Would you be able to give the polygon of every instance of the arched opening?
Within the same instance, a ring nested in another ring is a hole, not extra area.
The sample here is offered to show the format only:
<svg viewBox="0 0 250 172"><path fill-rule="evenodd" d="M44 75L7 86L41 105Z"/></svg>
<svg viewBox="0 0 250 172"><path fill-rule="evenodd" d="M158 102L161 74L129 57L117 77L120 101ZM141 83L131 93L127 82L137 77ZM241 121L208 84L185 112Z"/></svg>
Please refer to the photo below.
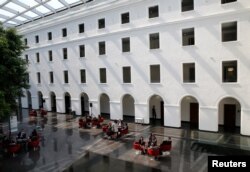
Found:
<svg viewBox="0 0 250 172"><path fill-rule="evenodd" d="M223 131L230 132L240 132L241 114L241 106L240 102L237 99L229 97L228 98L224 98L220 101L218 110L219 126L220 126L219 129Z"/></svg>
<svg viewBox="0 0 250 172"><path fill-rule="evenodd" d="M190 127L192 129L198 129L199 125L199 104L196 98L195 98L191 96L186 96L182 99L181 104L181 117L182 127Z"/></svg>
<svg viewBox="0 0 250 172"><path fill-rule="evenodd" d="M110 119L110 101L109 96L105 94L101 94L100 97L100 114L105 116L105 118Z"/></svg>
<svg viewBox="0 0 250 172"><path fill-rule="evenodd" d="M39 91L38 94L38 104L39 108L43 108L43 105L44 101L42 92Z"/></svg>
<svg viewBox="0 0 250 172"><path fill-rule="evenodd" d="M56 102L56 96L54 92L51 92L50 94L51 106L51 110L52 112L56 112L57 111Z"/></svg>
<svg viewBox="0 0 250 172"><path fill-rule="evenodd" d="M131 95L127 94L123 96L122 103L123 119L124 121L129 122L134 122L135 120L135 112L134 99Z"/></svg>
<svg viewBox="0 0 250 172"><path fill-rule="evenodd" d="M149 118L151 119L150 122L151 124L153 121L154 125L156 123L160 123L160 125L164 125L164 102L161 96L157 95L153 95L149 100Z"/></svg>
<svg viewBox="0 0 250 172"><path fill-rule="evenodd" d="M82 93L81 96L81 114L82 116L86 114L89 114L89 99L87 94L86 93Z"/></svg>
<svg viewBox="0 0 250 172"><path fill-rule="evenodd" d="M67 91L65 94L65 98L64 96L65 100L65 113L70 113L71 111L71 97L69 93Z"/></svg>
<svg viewBox="0 0 250 172"><path fill-rule="evenodd" d="M31 110L32 108L32 100L30 91L27 91L27 99L28 109Z"/></svg>

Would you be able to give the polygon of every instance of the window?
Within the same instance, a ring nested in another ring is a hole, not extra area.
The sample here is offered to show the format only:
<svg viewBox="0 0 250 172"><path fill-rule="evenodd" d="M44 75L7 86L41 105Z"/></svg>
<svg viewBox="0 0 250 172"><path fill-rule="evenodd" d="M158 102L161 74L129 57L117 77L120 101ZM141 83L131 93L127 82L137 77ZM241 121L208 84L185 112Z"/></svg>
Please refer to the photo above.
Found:
<svg viewBox="0 0 250 172"><path fill-rule="evenodd" d="M160 83L160 65L150 65L150 82L153 83Z"/></svg>
<svg viewBox="0 0 250 172"><path fill-rule="evenodd" d="M128 37L126 38L122 38L122 52L130 52L130 38Z"/></svg>
<svg viewBox="0 0 250 172"><path fill-rule="evenodd" d="M236 2L238 0L221 0L221 4L231 3L232 2Z"/></svg>
<svg viewBox="0 0 250 172"><path fill-rule="evenodd" d="M30 77L28 72L26 75L26 80L29 84L30 82Z"/></svg>
<svg viewBox="0 0 250 172"><path fill-rule="evenodd" d="M195 45L195 39L194 28L190 28L186 29L183 29L182 32L182 42L183 46Z"/></svg>
<svg viewBox="0 0 250 172"><path fill-rule="evenodd" d="M85 45L80 45L79 47L80 57L85 57Z"/></svg>
<svg viewBox="0 0 250 172"><path fill-rule="evenodd" d="M84 23L80 24L79 25L79 33L84 33L85 30Z"/></svg>
<svg viewBox="0 0 250 172"><path fill-rule="evenodd" d="M130 67L123 67L123 83L131 83L131 71Z"/></svg>
<svg viewBox="0 0 250 172"><path fill-rule="evenodd" d="M39 53L36 53L36 60L38 64L40 61L40 57Z"/></svg>
<svg viewBox="0 0 250 172"><path fill-rule="evenodd" d="M81 83L86 83L86 73L85 69L81 69L80 72L80 77Z"/></svg>
<svg viewBox="0 0 250 172"><path fill-rule="evenodd" d="M38 43L39 43L39 36L37 34L35 37L35 42Z"/></svg>
<svg viewBox="0 0 250 172"><path fill-rule="evenodd" d="M40 72L37 72L37 81L39 85L41 83L41 79Z"/></svg>
<svg viewBox="0 0 250 172"><path fill-rule="evenodd" d="M237 82L237 61L224 61L226 62L222 62L222 68L223 82Z"/></svg>
<svg viewBox="0 0 250 172"><path fill-rule="evenodd" d="M194 10L194 0L182 0L181 6L182 8L182 12Z"/></svg>
<svg viewBox="0 0 250 172"><path fill-rule="evenodd" d="M52 50L50 50L48 51L49 61L53 61L53 57Z"/></svg>
<svg viewBox="0 0 250 172"><path fill-rule="evenodd" d="M52 40L52 32L48 32L48 40Z"/></svg>
<svg viewBox="0 0 250 172"><path fill-rule="evenodd" d="M63 59L67 59L68 57L67 52L67 48L63 48Z"/></svg>
<svg viewBox="0 0 250 172"><path fill-rule="evenodd" d="M62 37L66 37L67 35L67 30L68 29L64 28L62 30Z"/></svg>
<svg viewBox="0 0 250 172"><path fill-rule="evenodd" d="M26 37L24 40L24 44L27 45L28 43L28 41Z"/></svg>
<svg viewBox="0 0 250 172"><path fill-rule="evenodd" d="M105 55L106 51L105 46L105 42L103 41L104 42L99 42L99 55Z"/></svg>
<svg viewBox="0 0 250 172"><path fill-rule="evenodd" d="M186 83L191 83L195 82L195 64L193 63L187 63L183 64L183 82Z"/></svg>
<svg viewBox="0 0 250 172"><path fill-rule="evenodd" d="M234 22L223 23L222 25L222 42L236 41L237 39L237 22L236 21Z"/></svg>
<svg viewBox="0 0 250 172"><path fill-rule="evenodd" d="M50 82L51 84L55 82L54 81L53 72L51 72L53 71L49 72Z"/></svg>
<svg viewBox="0 0 250 172"><path fill-rule="evenodd" d="M64 83L68 83L68 71L66 71L68 70L64 71Z"/></svg>
<svg viewBox="0 0 250 172"><path fill-rule="evenodd" d="M106 73L106 68L101 68L99 69L100 75L100 83L106 83L107 82Z"/></svg>
<svg viewBox="0 0 250 172"><path fill-rule="evenodd" d="M152 6L154 7L149 7L148 11L149 13L149 18L154 18L159 16L159 11L158 6Z"/></svg>
<svg viewBox="0 0 250 172"><path fill-rule="evenodd" d="M26 63L29 63L29 59L27 53L25 56Z"/></svg>
<svg viewBox="0 0 250 172"><path fill-rule="evenodd" d="M98 22L98 28L101 29L105 28L105 19L103 18L101 19L99 19Z"/></svg>
<svg viewBox="0 0 250 172"><path fill-rule="evenodd" d="M130 19L129 12L121 14L121 23L124 24L131 22L130 21Z"/></svg>
<svg viewBox="0 0 250 172"><path fill-rule="evenodd" d="M154 33L149 35L150 43L150 49L159 49L160 45L159 40L159 33Z"/></svg>

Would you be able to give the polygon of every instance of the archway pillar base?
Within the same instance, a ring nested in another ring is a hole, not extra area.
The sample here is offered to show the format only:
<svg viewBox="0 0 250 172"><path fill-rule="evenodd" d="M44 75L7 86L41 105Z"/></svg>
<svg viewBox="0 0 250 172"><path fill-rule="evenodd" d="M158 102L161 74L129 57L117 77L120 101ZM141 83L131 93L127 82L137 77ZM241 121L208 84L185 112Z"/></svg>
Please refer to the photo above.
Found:
<svg viewBox="0 0 250 172"><path fill-rule="evenodd" d="M210 131L214 132L218 132L218 109L216 107L212 107L202 106L199 108L199 130Z"/></svg>
<svg viewBox="0 0 250 172"><path fill-rule="evenodd" d="M250 122L250 109L241 109L240 114L241 112L241 129L240 133L243 135L250 136L250 124L249 126Z"/></svg>
<svg viewBox="0 0 250 172"><path fill-rule="evenodd" d="M181 120L180 113L180 109L179 105L164 105L164 126L173 127L181 127Z"/></svg>
<svg viewBox="0 0 250 172"><path fill-rule="evenodd" d="M91 100L89 100L89 106L88 104L89 108L89 115L91 115L91 112L93 117L98 117L98 116L100 113L99 102L97 100L93 99ZM91 103L92 107L90 105Z"/></svg>
<svg viewBox="0 0 250 172"><path fill-rule="evenodd" d="M110 101L110 119L114 119L112 120L116 119L119 120L119 119L123 120L123 116L122 114L120 101Z"/></svg>
<svg viewBox="0 0 250 172"><path fill-rule="evenodd" d="M148 124L150 123L149 118L149 108L147 103L135 103L135 120L139 119L143 121L144 124Z"/></svg>

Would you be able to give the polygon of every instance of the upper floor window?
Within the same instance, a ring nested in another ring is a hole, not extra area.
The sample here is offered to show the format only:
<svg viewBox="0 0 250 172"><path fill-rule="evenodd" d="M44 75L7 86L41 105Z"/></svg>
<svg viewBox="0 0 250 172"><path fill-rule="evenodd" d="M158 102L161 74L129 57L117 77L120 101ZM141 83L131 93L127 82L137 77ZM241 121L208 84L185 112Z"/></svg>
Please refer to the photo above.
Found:
<svg viewBox="0 0 250 172"><path fill-rule="evenodd" d="M41 79L40 72L37 72L37 83L40 84L41 83Z"/></svg>
<svg viewBox="0 0 250 172"><path fill-rule="evenodd" d="M67 35L67 30L68 29L64 28L62 30L62 37L66 37Z"/></svg>
<svg viewBox="0 0 250 172"><path fill-rule="evenodd" d="M27 45L28 43L28 41L26 37L24 40L24 44Z"/></svg>
<svg viewBox="0 0 250 172"><path fill-rule="evenodd" d="M48 51L49 61L53 61L53 55L52 50L50 50Z"/></svg>
<svg viewBox="0 0 250 172"><path fill-rule="evenodd" d="M126 38L122 38L122 52L130 52L130 38L128 37Z"/></svg>
<svg viewBox="0 0 250 172"><path fill-rule="evenodd" d="M40 61L40 57L39 53L36 53L36 60L38 64Z"/></svg>
<svg viewBox="0 0 250 172"><path fill-rule="evenodd" d="M232 2L236 2L238 0L221 0L221 4L231 3Z"/></svg>
<svg viewBox="0 0 250 172"><path fill-rule="evenodd" d="M49 72L50 82L50 83L54 83L54 79L53 72L54 71Z"/></svg>
<svg viewBox="0 0 250 172"><path fill-rule="evenodd" d="M129 12L121 14L121 23L123 24L131 22L130 21L130 19Z"/></svg>
<svg viewBox="0 0 250 172"><path fill-rule="evenodd" d="M103 18L101 19L99 19L98 22L98 28L101 29L105 28L105 19Z"/></svg>
<svg viewBox="0 0 250 172"><path fill-rule="evenodd" d="M159 17L159 10L158 6L152 6L154 7L149 7L148 11L149 13L149 18L152 18Z"/></svg>
<svg viewBox="0 0 250 172"><path fill-rule="evenodd" d="M67 48L63 48L63 59L67 59L68 57Z"/></svg>
<svg viewBox="0 0 250 172"><path fill-rule="evenodd" d="M80 45L79 47L79 51L80 57L85 57L85 45Z"/></svg>
<svg viewBox="0 0 250 172"><path fill-rule="evenodd" d="M80 72L80 77L81 83L86 83L86 73L85 69L81 69Z"/></svg>
<svg viewBox="0 0 250 172"><path fill-rule="evenodd" d="M237 41L237 23L235 20L234 22L230 22L224 23L222 25L222 42L235 41Z"/></svg>
<svg viewBox="0 0 250 172"><path fill-rule="evenodd" d="M106 68L100 68L99 70L100 74L99 72L100 76L100 83L107 83L106 72Z"/></svg>
<svg viewBox="0 0 250 172"><path fill-rule="evenodd" d="M181 5L182 9L181 7L182 11L182 12L194 10L194 0L182 0Z"/></svg>
<svg viewBox="0 0 250 172"><path fill-rule="evenodd" d="M131 71L130 67L123 67L123 83L131 83Z"/></svg>
<svg viewBox="0 0 250 172"><path fill-rule="evenodd" d="M29 59L27 53L25 56L26 63L29 63Z"/></svg>
<svg viewBox="0 0 250 172"><path fill-rule="evenodd" d="M38 43L39 43L39 36L37 34L35 37L35 42Z"/></svg>
<svg viewBox="0 0 250 172"><path fill-rule="evenodd" d="M191 83L195 82L195 64L193 63L187 63L183 64L183 82L186 83Z"/></svg>
<svg viewBox="0 0 250 172"><path fill-rule="evenodd" d="M64 83L69 83L68 76L68 71L66 69L64 72Z"/></svg>
<svg viewBox="0 0 250 172"><path fill-rule="evenodd" d="M52 40L52 32L48 32L47 34L48 38L48 40Z"/></svg>
<svg viewBox="0 0 250 172"><path fill-rule="evenodd" d="M79 25L79 33L84 33L85 31L84 23L80 24Z"/></svg>
<svg viewBox="0 0 250 172"><path fill-rule="evenodd" d="M194 28L189 28L187 29L183 29L182 32L182 42L183 46L194 45L195 45L195 37Z"/></svg>
<svg viewBox="0 0 250 172"><path fill-rule="evenodd" d="M222 62L222 70L223 82L237 82L237 61L226 61Z"/></svg>
<svg viewBox="0 0 250 172"><path fill-rule="evenodd" d="M150 43L150 49L159 49L160 47L160 42L159 33L154 33L149 35Z"/></svg>
<svg viewBox="0 0 250 172"><path fill-rule="evenodd" d="M160 65L150 65L150 82L153 83L160 83Z"/></svg>
<svg viewBox="0 0 250 172"><path fill-rule="evenodd" d="M99 55L105 55L106 53L105 42L103 41L104 42L99 42Z"/></svg>

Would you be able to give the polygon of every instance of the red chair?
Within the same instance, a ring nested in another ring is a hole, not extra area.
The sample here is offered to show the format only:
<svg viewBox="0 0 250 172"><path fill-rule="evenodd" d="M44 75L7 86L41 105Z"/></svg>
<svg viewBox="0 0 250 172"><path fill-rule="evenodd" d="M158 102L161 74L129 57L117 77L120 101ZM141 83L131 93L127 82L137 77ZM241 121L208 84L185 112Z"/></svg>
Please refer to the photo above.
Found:
<svg viewBox="0 0 250 172"><path fill-rule="evenodd" d="M128 128L124 129L121 129L120 131L122 136L123 135L128 134Z"/></svg>
<svg viewBox="0 0 250 172"><path fill-rule="evenodd" d="M159 147L154 147L156 148L149 148L147 149L148 155L156 157L155 158L155 159L160 155L160 151Z"/></svg>
<svg viewBox="0 0 250 172"><path fill-rule="evenodd" d="M160 146L160 151L163 152L170 151L172 147L172 141L164 141Z"/></svg>
<svg viewBox="0 0 250 172"><path fill-rule="evenodd" d="M99 117L98 119L101 124L104 120L104 118L103 117Z"/></svg>
<svg viewBox="0 0 250 172"><path fill-rule="evenodd" d="M108 130L108 125L103 125L102 128L102 129L105 134Z"/></svg>
<svg viewBox="0 0 250 172"><path fill-rule="evenodd" d="M30 116L37 116L37 112L35 110L31 110L29 113Z"/></svg>
<svg viewBox="0 0 250 172"><path fill-rule="evenodd" d="M133 149L140 151L142 150L141 145L140 146L139 142L134 142L133 145Z"/></svg>
<svg viewBox="0 0 250 172"><path fill-rule="evenodd" d="M79 119L79 123L78 121L79 125L79 128L85 128L86 124L86 123L83 119Z"/></svg>
<svg viewBox="0 0 250 172"><path fill-rule="evenodd" d="M15 156L15 154L20 151L21 147L21 145L19 144L9 144L7 148L7 151L13 155L14 158Z"/></svg>
<svg viewBox="0 0 250 172"><path fill-rule="evenodd" d="M41 109L41 113L40 111L42 117L45 115L47 115L47 111L43 109Z"/></svg>
<svg viewBox="0 0 250 172"><path fill-rule="evenodd" d="M33 139L29 140L28 144L28 148L29 147L34 149L34 151L38 149L40 141L40 138L38 137L35 139Z"/></svg>

